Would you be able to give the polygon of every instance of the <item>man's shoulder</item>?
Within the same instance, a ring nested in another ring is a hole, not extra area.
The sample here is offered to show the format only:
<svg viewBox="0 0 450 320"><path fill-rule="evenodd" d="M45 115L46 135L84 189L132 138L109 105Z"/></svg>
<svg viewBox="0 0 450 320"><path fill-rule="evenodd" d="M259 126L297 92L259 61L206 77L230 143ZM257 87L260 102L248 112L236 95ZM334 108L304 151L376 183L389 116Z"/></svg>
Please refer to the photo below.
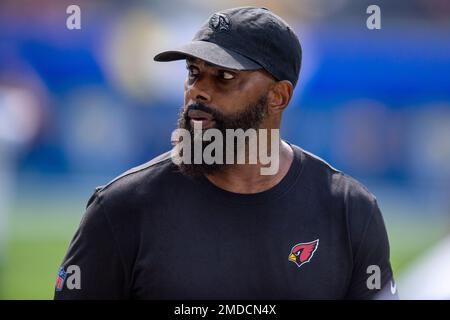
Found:
<svg viewBox="0 0 450 320"><path fill-rule="evenodd" d="M177 171L171 159L171 151L161 154L147 162L132 168L119 175L106 184L101 186L96 187L95 191L89 200L87 206L96 198L100 197L105 198L116 198L118 197L130 199L140 194L144 194L151 188L157 188L168 175L172 174L176 174Z"/></svg>
<svg viewBox="0 0 450 320"><path fill-rule="evenodd" d="M350 175L336 168L320 157L306 150L305 150L298 147L303 155L303 160L307 172L304 174L309 177L312 185L310 187L319 189L328 194L333 198L348 204L348 203L356 201L362 201L372 206L376 201L376 197L364 184Z"/></svg>
<svg viewBox="0 0 450 320"><path fill-rule="evenodd" d="M352 242L354 251L358 246L369 223L374 217L381 218L381 213L379 209L376 196L361 182L347 174L335 168L319 157L309 152L302 150L304 159L304 176L307 183L308 187L315 196L316 201L320 204L320 207L334 217L346 223Z"/></svg>

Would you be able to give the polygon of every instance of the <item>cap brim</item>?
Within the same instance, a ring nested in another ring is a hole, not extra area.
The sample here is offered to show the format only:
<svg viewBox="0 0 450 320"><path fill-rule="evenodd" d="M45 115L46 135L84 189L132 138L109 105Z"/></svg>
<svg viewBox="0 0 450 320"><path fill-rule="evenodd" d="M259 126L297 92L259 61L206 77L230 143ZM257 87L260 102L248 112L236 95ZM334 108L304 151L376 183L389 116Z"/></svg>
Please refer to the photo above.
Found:
<svg viewBox="0 0 450 320"><path fill-rule="evenodd" d="M187 57L195 57L215 65L230 69L239 70L257 70L262 68L262 66L250 59L238 53L228 49L226 49L214 43L203 41L194 41L174 50L161 52L154 57L155 61L165 62L185 59Z"/></svg>

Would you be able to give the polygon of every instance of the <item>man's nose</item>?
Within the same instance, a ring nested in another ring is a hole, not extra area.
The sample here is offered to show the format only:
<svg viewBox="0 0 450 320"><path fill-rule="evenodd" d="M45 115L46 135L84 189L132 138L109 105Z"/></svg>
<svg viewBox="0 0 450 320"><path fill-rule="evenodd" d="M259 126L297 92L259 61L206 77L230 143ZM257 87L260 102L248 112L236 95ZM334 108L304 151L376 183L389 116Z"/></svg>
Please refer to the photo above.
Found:
<svg viewBox="0 0 450 320"><path fill-rule="evenodd" d="M211 101L211 84L207 78L208 77L203 77L195 80L195 82L191 84L188 84L187 91L188 89L188 94L190 99L197 102L208 103L212 102Z"/></svg>

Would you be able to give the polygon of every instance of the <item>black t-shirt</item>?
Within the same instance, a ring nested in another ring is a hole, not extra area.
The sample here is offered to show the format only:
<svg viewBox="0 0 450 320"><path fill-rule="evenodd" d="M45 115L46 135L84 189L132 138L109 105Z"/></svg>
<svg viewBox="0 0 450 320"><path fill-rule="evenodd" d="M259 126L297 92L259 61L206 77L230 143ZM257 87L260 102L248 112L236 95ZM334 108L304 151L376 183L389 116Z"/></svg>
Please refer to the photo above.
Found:
<svg viewBox="0 0 450 320"><path fill-rule="evenodd" d="M169 152L126 172L105 186L98 188L88 202L87 209L65 257L58 276L55 299L371 299L383 294L382 298L397 298L389 257L389 245L384 222L375 198L362 184L332 167L321 159L292 144L294 159L285 177L274 188L255 194L241 194L229 192L217 187L206 178L191 178L181 174L171 160ZM69 277L68 269L72 264L80 268L79 288L68 288L63 281Z"/></svg>

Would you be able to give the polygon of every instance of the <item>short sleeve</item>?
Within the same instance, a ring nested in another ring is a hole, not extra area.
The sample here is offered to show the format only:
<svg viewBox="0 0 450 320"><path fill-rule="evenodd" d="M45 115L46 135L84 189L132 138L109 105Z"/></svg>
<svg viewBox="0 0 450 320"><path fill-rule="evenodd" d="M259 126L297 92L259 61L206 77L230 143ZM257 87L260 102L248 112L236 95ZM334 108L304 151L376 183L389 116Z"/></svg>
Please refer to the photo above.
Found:
<svg viewBox="0 0 450 320"><path fill-rule="evenodd" d="M54 300L77 299L123 299L128 297L125 268L113 234L111 224L102 207L96 192L89 201L86 211L76 232L70 244L57 275ZM78 272L78 280L75 276L75 272ZM77 280L79 283L75 285Z"/></svg>
<svg viewBox="0 0 450 320"><path fill-rule="evenodd" d="M390 250L388 237L382 215L376 200L373 200L369 219L365 227L361 242L358 249L355 253L354 258L353 269L350 286L346 298L349 299L381 299L385 300L398 299L398 295L392 272L390 261Z"/></svg>

